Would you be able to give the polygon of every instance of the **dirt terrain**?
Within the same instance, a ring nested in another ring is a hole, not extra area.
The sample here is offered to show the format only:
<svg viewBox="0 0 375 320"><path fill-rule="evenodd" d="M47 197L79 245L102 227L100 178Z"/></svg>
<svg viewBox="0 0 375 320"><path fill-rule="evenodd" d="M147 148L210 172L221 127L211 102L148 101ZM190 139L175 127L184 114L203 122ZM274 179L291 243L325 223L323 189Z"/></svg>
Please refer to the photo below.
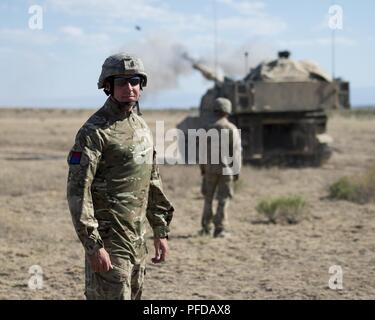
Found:
<svg viewBox="0 0 375 320"><path fill-rule="evenodd" d="M151 265L152 246L151 231L148 238L150 254L143 299L375 299L375 204L360 205L344 201L327 200L328 186L344 175L356 175L375 164L375 117L345 117L335 114L329 121L328 132L334 139L335 152L330 160L320 168L274 168L262 169L247 166L243 168L230 209L230 228L232 235L227 239L216 239L196 236L199 229L203 202L200 192L200 174L197 166L161 165L164 187L176 210L171 226L170 245L171 252L168 262L162 265ZM84 277L83 250L74 232L65 196L67 172L66 156L73 143L76 132L94 110L44 110L0 109L0 266L0 299L83 299ZM259 200L280 195L300 195L307 201L308 217L297 225L268 224L256 212L255 208ZM164 120L169 129L187 115L188 111L145 111L145 120L154 128L156 120ZM29 267L39 265L43 271L43 289L33 291L28 287ZM343 290L332 290L327 286L330 278L329 267L339 264L343 271Z"/></svg>

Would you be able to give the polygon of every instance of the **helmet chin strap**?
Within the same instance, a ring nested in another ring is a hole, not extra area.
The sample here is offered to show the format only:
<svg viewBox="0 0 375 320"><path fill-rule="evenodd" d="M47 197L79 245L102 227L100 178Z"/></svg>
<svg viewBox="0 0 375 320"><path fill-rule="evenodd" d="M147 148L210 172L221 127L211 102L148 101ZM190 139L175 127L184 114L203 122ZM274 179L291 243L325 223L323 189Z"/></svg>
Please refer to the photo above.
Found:
<svg viewBox="0 0 375 320"><path fill-rule="evenodd" d="M111 99L121 108L119 109L123 109L127 112L130 112L134 107L135 106L136 106L138 115L142 115L142 113L140 111L139 103L138 101L134 102L121 102L119 101L111 95Z"/></svg>
<svg viewBox="0 0 375 320"><path fill-rule="evenodd" d="M137 114L141 116L142 114L140 110L139 103L137 100L136 104L137 110Z"/></svg>

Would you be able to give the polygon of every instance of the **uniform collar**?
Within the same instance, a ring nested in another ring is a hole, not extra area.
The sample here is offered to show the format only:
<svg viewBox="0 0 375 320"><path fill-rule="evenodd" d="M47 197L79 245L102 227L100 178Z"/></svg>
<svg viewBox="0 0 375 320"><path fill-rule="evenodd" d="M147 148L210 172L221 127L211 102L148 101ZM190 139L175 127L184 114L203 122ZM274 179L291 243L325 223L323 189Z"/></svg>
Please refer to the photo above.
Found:
<svg viewBox="0 0 375 320"><path fill-rule="evenodd" d="M215 115L213 119L214 122L222 122L229 121L227 117L223 116L217 116Z"/></svg>
<svg viewBox="0 0 375 320"><path fill-rule="evenodd" d="M125 107L120 104L110 97L109 96L105 103L105 108L109 113L115 120L122 120L128 118L134 112L134 108L136 104L133 105L129 111L125 111Z"/></svg>

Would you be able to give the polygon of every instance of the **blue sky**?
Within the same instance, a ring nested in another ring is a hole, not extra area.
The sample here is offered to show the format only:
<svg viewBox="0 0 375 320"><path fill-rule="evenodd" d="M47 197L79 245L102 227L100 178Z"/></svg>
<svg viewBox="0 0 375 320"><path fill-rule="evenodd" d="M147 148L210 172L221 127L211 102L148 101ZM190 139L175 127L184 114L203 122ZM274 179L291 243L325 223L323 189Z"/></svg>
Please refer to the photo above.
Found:
<svg viewBox="0 0 375 320"><path fill-rule="evenodd" d="M217 56L220 71L236 79L245 75L243 52L250 52L249 66L254 66L261 61L274 58L278 50L287 49L291 51L293 59L314 61L328 72L332 72L331 55L331 31L328 26L329 8L334 2L343 8L343 29L335 31L336 43L336 55L335 74L351 82L351 105L375 105L375 63L375 22L371 16L375 10L375 2L368 0L357 1L349 0L334 1L330 0L273 0L257 1L235 0L132 0L72 0L0 1L0 68L2 72L0 106L61 107L100 107L105 99L105 95L96 86L103 61L110 54L121 51L137 54L141 57L149 74L149 85L142 94L142 106L147 107L189 107L198 105L202 94L213 85L179 57L183 51L209 66L214 67L214 12L216 12ZM43 29L30 29L29 22L34 13L28 13L31 5L39 5L43 10Z"/></svg>

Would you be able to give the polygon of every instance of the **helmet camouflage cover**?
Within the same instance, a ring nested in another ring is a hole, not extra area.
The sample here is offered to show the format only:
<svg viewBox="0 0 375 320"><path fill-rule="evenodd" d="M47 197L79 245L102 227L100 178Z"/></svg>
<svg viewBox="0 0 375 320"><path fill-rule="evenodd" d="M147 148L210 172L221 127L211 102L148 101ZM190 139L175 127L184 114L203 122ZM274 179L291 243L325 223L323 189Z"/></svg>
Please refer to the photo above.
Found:
<svg viewBox="0 0 375 320"><path fill-rule="evenodd" d="M230 114L232 110L232 105L231 101L225 98L220 97L216 99L215 100L213 104L213 111L216 112L223 112L229 114Z"/></svg>
<svg viewBox="0 0 375 320"><path fill-rule="evenodd" d="M147 74L145 73L144 66L141 60L134 56L124 53L120 53L109 56L105 61L102 66L102 71L99 78L98 83L98 89L104 88L104 84L106 79L112 76L132 76L137 75L141 76L143 80L142 85L144 88L147 84Z"/></svg>

